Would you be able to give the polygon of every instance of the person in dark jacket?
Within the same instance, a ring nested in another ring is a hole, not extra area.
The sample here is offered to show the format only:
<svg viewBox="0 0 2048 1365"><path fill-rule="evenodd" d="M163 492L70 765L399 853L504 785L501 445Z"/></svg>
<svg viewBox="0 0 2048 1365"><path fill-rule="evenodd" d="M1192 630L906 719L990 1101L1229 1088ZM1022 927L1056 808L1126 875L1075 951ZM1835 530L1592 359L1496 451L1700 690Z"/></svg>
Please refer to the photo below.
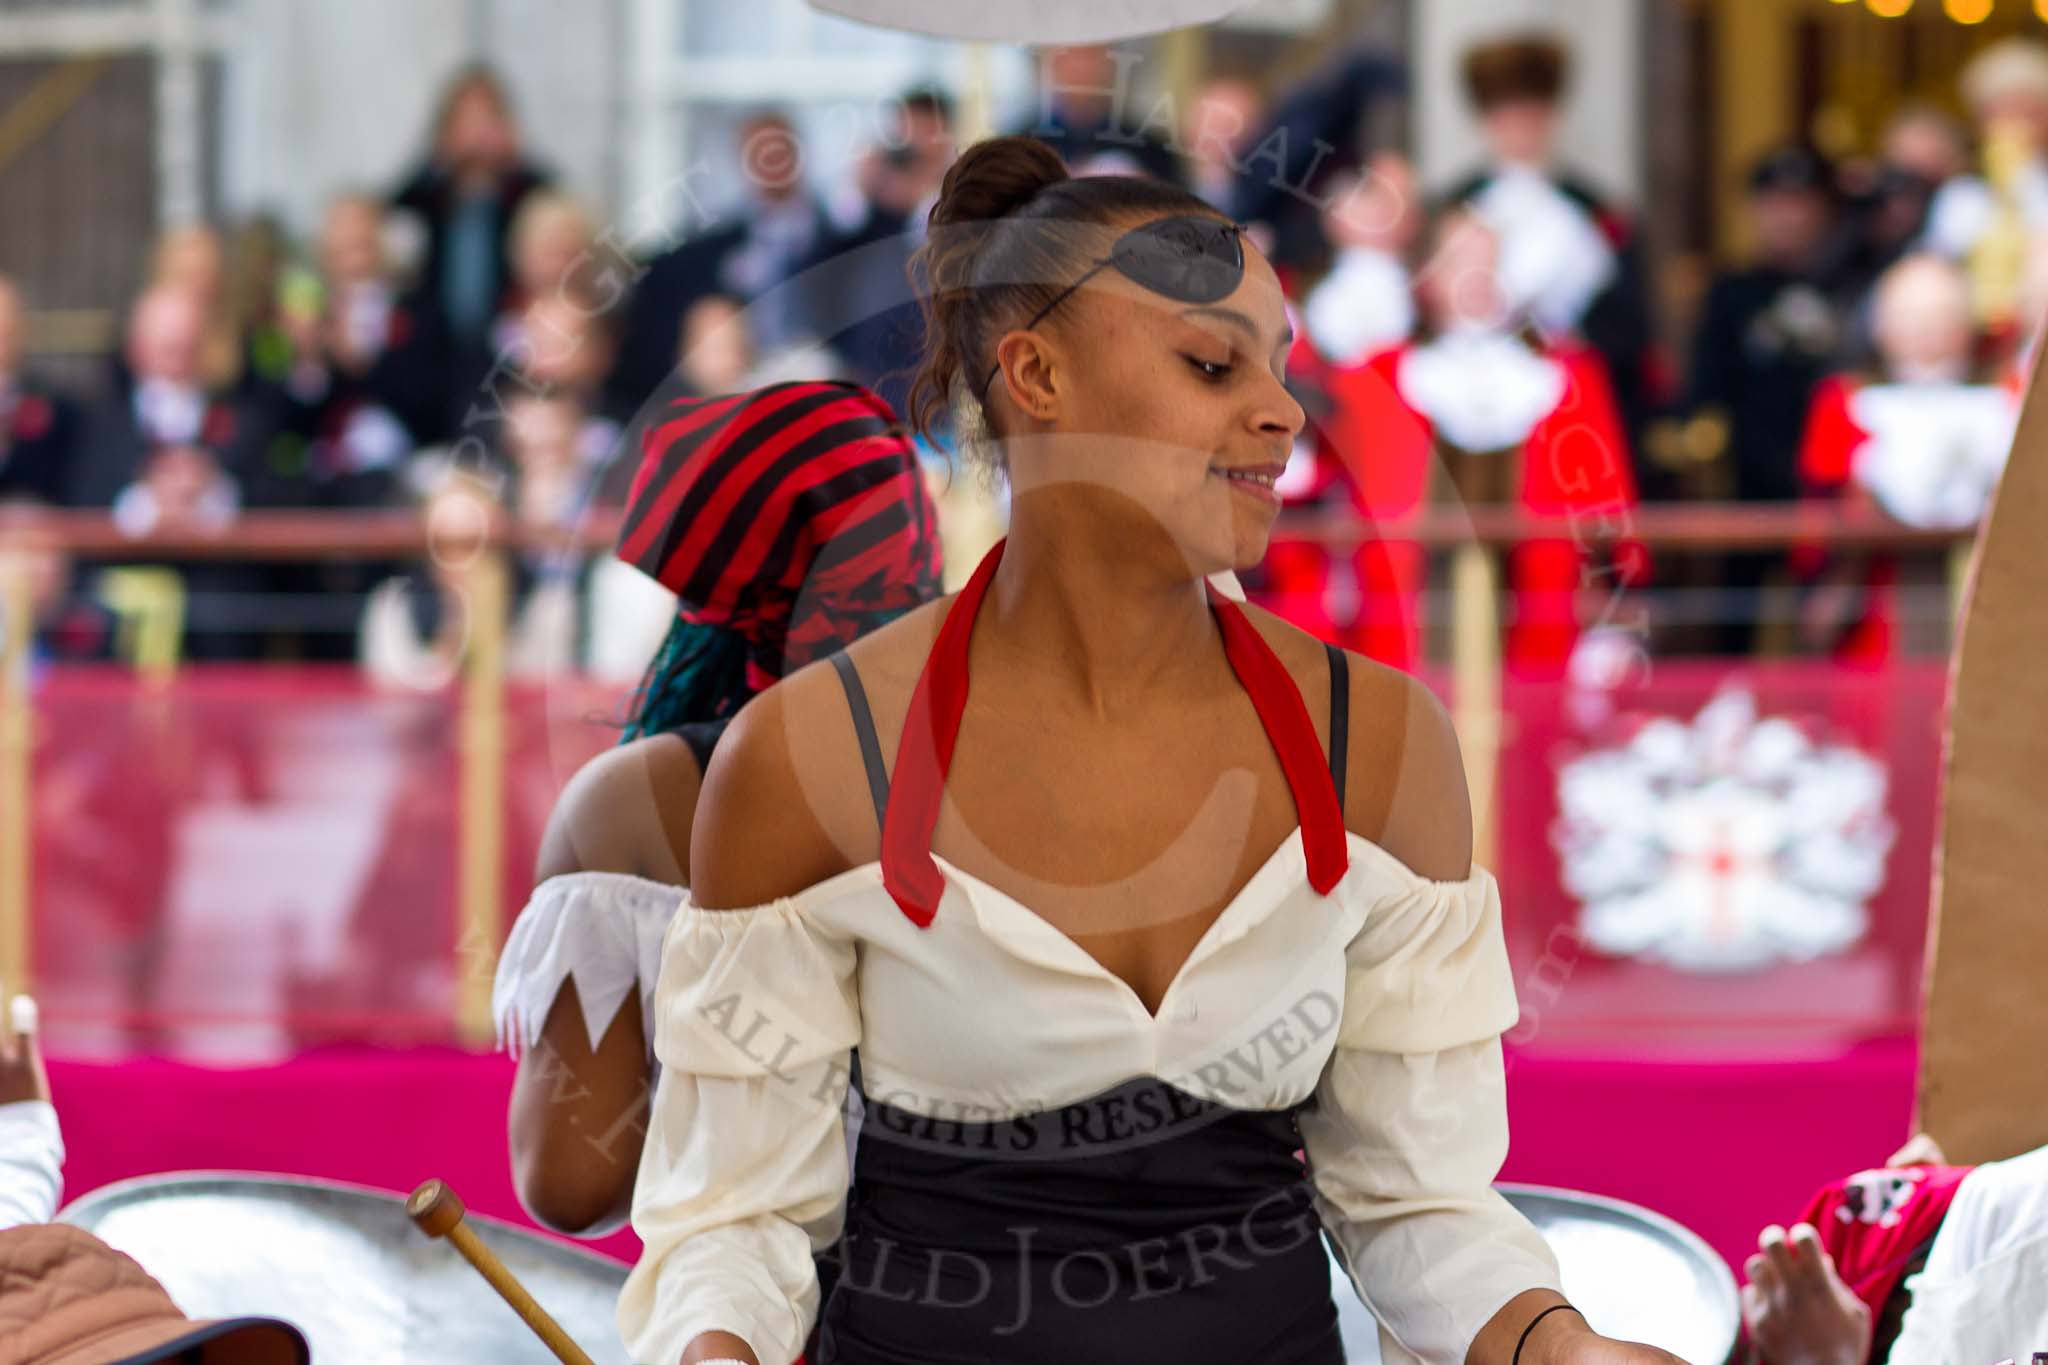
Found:
<svg viewBox="0 0 2048 1365"><path fill-rule="evenodd" d="M243 507L288 502L288 490L266 464L272 430L266 405L241 402L206 388L199 377L205 318L202 301L179 285L158 285L136 300L128 325L124 367L112 395L87 413L78 450L65 481L63 501L70 506L108 510L122 529L140 538L158 530L221 529L232 523ZM194 563L180 570L186 591L186 651L198 659L243 659L258 653L260 625L252 599L266 580L260 569L246 564Z"/></svg>
<svg viewBox="0 0 2048 1365"><path fill-rule="evenodd" d="M1364 171L1385 148L1376 149L1371 134L1382 121L1381 109L1406 89L1406 72L1398 62L1368 48L1346 50L1279 98L1267 117L1231 154L1238 170L1227 199L1218 206L1235 219L1269 225L1272 245L1266 252L1289 287L1317 278L1331 265L1332 247L1322 219L1356 175Z"/></svg>
<svg viewBox="0 0 2048 1365"><path fill-rule="evenodd" d="M749 199L742 213L711 225L650 260L629 301L619 358L609 381L607 410L624 416L636 412L654 396L671 371L684 316L698 300L718 293L747 304L750 330L762 350L775 350L817 339L827 304L820 294L822 278L809 276L799 288L782 288L834 251L834 229L822 206L802 181L803 153L794 125L782 113L764 109L740 124L738 152Z"/></svg>
<svg viewBox="0 0 2048 1365"><path fill-rule="evenodd" d="M417 215L425 232L425 256L419 284L461 344L481 346L508 279L507 237L521 200L551 180L549 174L526 160L521 135L507 91L495 73L486 66L471 66L457 73L442 96L429 155L392 197L392 208Z"/></svg>
<svg viewBox="0 0 2048 1365"><path fill-rule="evenodd" d="M0 499L25 499L46 503L61 502L77 425L77 415L68 400L21 373L23 356L20 294L10 280L0 275Z"/></svg>
<svg viewBox="0 0 2048 1365"><path fill-rule="evenodd" d="M913 252L924 240L925 219L955 154L951 100L937 88L921 87L904 94L888 140L866 152L858 166L865 215L852 231L834 236L817 267L823 337L844 362L849 377L871 388L896 411L906 410L911 373L922 350L923 326L909 272Z"/></svg>
<svg viewBox="0 0 2048 1365"><path fill-rule="evenodd" d="M436 309L400 290L383 252L384 205L377 196L345 192L329 201L320 232L317 275L302 271L285 277L276 314L291 356L278 378L280 432L269 452L264 473L278 505L344 510L380 509L398 504L402 471L417 447L450 435L457 377L453 348ZM267 575L278 589L297 595L296 628L276 642L296 658L335 661L354 658L356 626L368 588L391 572L387 564L329 559L268 565Z"/></svg>
<svg viewBox="0 0 2048 1365"><path fill-rule="evenodd" d="M1824 261L1837 209L1833 168L1812 149L1793 144L1761 158L1750 175L1748 202L1755 256L1746 265L1717 274L1709 287L1693 343L1688 408L1712 430L1725 433L1724 458L1733 481L1724 494L1745 501L1786 502L1799 496L1798 456L1813 391L1836 363L1846 324L1842 301L1831 294ZM1722 565L1720 607L1714 633L1720 653L1747 654L1755 642L1761 588L1770 574L1785 563L1782 552L1730 554Z"/></svg>
<svg viewBox="0 0 2048 1365"><path fill-rule="evenodd" d="M1754 252L1748 264L1718 273L1710 284L1692 349L1690 408L1725 417L1735 475L1734 497L1750 501L1788 501L1798 496L1797 453L1814 385L1834 367L1843 337L1842 301L1833 295L1822 261L1837 208L1832 169L1815 151L1796 144L1767 154L1751 171L1747 202Z"/></svg>
<svg viewBox="0 0 2048 1365"><path fill-rule="evenodd" d="M288 276L278 310L292 356L282 378L290 434L301 447L294 462L308 480L308 501L316 505L358 508L389 505L398 466L415 447L445 437L450 371L449 341L433 308L401 290L385 260L382 233L386 209L375 196L344 192L328 202L318 242L318 273Z"/></svg>
<svg viewBox="0 0 2048 1365"><path fill-rule="evenodd" d="M1181 156L1146 119L1151 110L1132 87L1138 56L1099 44L1053 48L1041 58L1039 106L1025 126L1013 130L1049 144L1077 175L1116 173L1145 175L1183 186L1190 177Z"/></svg>

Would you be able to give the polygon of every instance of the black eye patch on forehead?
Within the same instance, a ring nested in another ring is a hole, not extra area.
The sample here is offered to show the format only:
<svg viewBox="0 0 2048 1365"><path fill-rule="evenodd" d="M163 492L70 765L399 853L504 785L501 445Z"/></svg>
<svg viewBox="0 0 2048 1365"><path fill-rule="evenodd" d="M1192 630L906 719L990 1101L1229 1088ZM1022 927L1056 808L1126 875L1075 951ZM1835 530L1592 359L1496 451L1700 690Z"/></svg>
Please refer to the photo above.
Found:
<svg viewBox="0 0 2048 1365"><path fill-rule="evenodd" d="M1183 215L1150 220L1126 232L1113 243L1108 255L1100 258L1028 320L1022 330L1030 330L1093 275L1110 266L1140 286L1185 304L1212 304L1231 295L1244 275L1243 224L1203 215ZM1000 366L992 366L977 396L984 402Z"/></svg>

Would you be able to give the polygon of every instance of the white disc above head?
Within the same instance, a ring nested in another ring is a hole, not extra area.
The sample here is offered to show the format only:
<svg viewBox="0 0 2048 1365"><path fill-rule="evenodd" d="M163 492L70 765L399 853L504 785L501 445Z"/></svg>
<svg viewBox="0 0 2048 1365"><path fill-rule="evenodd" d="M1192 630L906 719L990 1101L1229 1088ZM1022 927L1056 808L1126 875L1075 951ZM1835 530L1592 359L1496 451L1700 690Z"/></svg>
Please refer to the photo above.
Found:
<svg viewBox="0 0 2048 1365"><path fill-rule="evenodd" d="M1054 45L1107 42L1213 22L1244 6L1248 0L982 0L978 3L955 0L810 0L815 9L879 26L951 39Z"/></svg>

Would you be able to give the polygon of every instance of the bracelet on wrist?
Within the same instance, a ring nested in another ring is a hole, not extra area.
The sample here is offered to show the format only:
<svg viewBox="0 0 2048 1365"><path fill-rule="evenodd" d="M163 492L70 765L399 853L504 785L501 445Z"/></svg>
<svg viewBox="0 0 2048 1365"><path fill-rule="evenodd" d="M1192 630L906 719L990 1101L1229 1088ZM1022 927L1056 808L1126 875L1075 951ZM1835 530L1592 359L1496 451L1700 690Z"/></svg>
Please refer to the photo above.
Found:
<svg viewBox="0 0 2048 1365"><path fill-rule="evenodd" d="M1560 1303L1540 1311L1526 1326L1515 1348L1512 1365L1521 1365L1522 1352L1530 1336L1541 1321L1552 1313L1568 1310L1580 1315L1583 1321L1583 1314L1569 1303Z"/></svg>

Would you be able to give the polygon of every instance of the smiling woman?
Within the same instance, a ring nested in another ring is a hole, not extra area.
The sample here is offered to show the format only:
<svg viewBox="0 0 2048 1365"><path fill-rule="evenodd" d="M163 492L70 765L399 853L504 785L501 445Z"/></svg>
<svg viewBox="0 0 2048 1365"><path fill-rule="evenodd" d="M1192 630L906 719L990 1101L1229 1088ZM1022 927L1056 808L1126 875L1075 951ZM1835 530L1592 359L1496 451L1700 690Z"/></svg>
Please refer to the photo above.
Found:
<svg viewBox="0 0 2048 1365"><path fill-rule="evenodd" d="M1004 470L1018 498L1088 484L1169 516L1141 515L1154 550L1204 574L1257 563L1280 500L1273 487L1305 418L1283 383L1292 334L1277 279L1261 255L1247 255L1241 227L1175 186L1132 176L1071 177L1049 146L1021 136L981 143L958 163L933 214L921 265L930 284L928 333L934 338L912 389L913 419L927 433L946 412L976 438L965 442L970 454ZM1226 433L1204 424L1250 400L1252 421Z"/></svg>
<svg viewBox="0 0 2048 1365"><path fill-rule="evenodd" d="M706 774L691 845L692 892L667 933L652 1023L661 1073L633 1207L645 1251L620 1300L621 1327L637 1360L787 1365L816 1325L815 1365L1135 1358L1189 1365L1341 1365L1344 1355L1319 1236L1326 1233L1382 1330L1383 1358L1446 1365L1651 1365L1674 1357L1596 1337L1561 1298L1556 1264L1536 1230L1491 1189L1507 1145L1499 1036L1517 1016L1492 875L1471 863L1471 815L1455 738L1441 708L1419 685L1220 596L1204 577L1259 561L1278 505L1271 484L1305 418L1283 383L1289 331L1275 274L1232 224L1175 188L1130 177L1072 178L1044 145L1017 137L971 147L947 176L920 265L932 288L917 417L968 416L1013 489L1012 526L956 598L926 606L764 692L738 715ZM843 1232L840 1279L821 1297L810 1253ZM849 1172L842 1114L856 1085L865 1117Z"/></svg>

